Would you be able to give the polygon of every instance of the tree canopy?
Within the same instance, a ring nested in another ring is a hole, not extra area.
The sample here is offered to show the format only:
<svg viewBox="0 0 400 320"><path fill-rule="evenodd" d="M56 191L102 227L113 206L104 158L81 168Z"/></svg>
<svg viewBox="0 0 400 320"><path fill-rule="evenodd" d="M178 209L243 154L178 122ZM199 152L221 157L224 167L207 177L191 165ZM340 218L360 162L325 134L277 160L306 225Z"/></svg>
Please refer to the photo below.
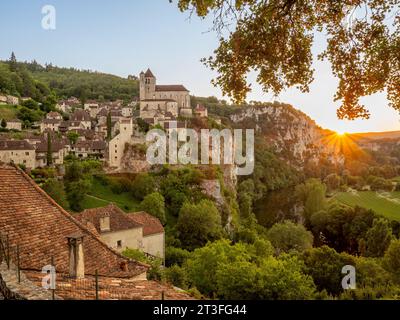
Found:
<svg viewBox="0 0 400 320"><path fill-rule="evenodd" d="M314 59L312 48L317 33L325 34L327 46L318 56L319 59L327 59L331 63L332 73L340 80L334 100L341 100L341 105L337 112L338 118L369 118L369 111L360 102L361 97L385 90L391 107L400 111L400 79L398 75L400 71L400 25L399 0L312 0L308 1L288 0L177 0L180 11L189 11L203 18L209 15L214 15L214 28L220 36L219 46L214 52L214 56L203 59L204 63L219 74L213 81L224 93L237 102L243 101L251 88L247 77L251 71L257 72L257 81L265 91L271 91L278 94L288 87L295 87L306 93L312 81L314 71L312 65Z"/></svg>

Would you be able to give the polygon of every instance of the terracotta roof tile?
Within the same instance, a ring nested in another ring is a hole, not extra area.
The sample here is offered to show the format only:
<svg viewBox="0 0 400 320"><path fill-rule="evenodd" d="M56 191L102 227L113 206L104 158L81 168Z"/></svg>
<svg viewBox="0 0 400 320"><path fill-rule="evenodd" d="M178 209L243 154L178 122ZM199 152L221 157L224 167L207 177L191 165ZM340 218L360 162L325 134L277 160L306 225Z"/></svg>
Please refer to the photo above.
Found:
<svg viewBox="0 0 400 320"><path fill-rule="evenodd" d="M193 300L193 297L181 290L178 290L170 285L161 283L154 281L124 279L120 279L109 277L98 277L99 293L99 300L161 300L162 296L167 300ZM72 279L62 274L57 274L56 288L55 295L67 300L94 300L96 296L95 291L95 281L94 277L87 277L84 279ZM24 272L28 279L38 286L41 286L43 274L39 272Z"/></svg>
<svg viewBox="0 0 400 320"><path fill-rule="evenodd" d="M0 143L0 150L34 150L35 148L25 140L1 140Z"/></svg>
<svg viewBox="0 0 400 320"><path fill-rule="evenodd" d="M155 77L151 71L152 70L148 69L147 70L145 74L145 77L153 77L154 78Z"/></svg>
<svg viewBox="0 0 400 320"><path fill-rule="evenodd" d="M143 236L146 236L154 234L163 233L164 229L159 219L145 212L135 212L137 213L132 213L128 214L129 218L133 221L139 224L143 225Z"/></svg>
<svg viewBox="0 0 400 320"><path fill-rule="evenodd" d="M9 166L0 166L0 232L8 235L12 246L20 245L20 259L22 269L41 270L43 266L47 265L53 255L58 271L63 272L69 272L69 250L66 236L77 232L85 234L84 245L85 274L94 275L96 268L101 275L116 277L131 277L146 273L148 266L139 262L127 259L116 251L110 248L86 227L75 219L37 186L29 176L17 168ZM121 265L128 263L128 271L124 271Z"/></svg>
<svg viewBox="0 0 400 320"><path fill-rule="evenodd" d="M90 116L88 112L84 110L80 109L78 109L74 111L74 112L71 116L70 120L74 122L77 121L90 121Z"/></svg>
<svg viewBox="0 0 400 320"><path fill-rule="evenodd" d="M110 217L110 232L114 232L118 231L131 229L136 228L140 228L143 226L139 223L137 223L128 217L129 216L119 208L113 204L111 204L105 207L91 209L87 209L80 213L73 216L77 219L82 222L89 222L93 224L96 229L98 233L101 233L100 226L100 219L106 216Z"/></svg>

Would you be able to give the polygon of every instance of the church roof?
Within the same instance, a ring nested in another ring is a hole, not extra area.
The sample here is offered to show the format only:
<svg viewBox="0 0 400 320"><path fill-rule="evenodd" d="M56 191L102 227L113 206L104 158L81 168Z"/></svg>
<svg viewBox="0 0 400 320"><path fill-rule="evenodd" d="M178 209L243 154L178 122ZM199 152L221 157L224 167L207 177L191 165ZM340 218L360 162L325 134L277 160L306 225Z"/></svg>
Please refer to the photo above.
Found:
<svg viewBox="0 0 400 320"><path fill-rule="evenodd" d="M155 91L160 92L179 91L183 91L190 92L182 85L156 85Z"/></svg>
<svg viewBox="0 0 400 320"><path fill-rule="evenodd" d="M145 77L151 77L155 78L155 77L151 71L152 70L148 69L147 70L145 74Z"/></svg>

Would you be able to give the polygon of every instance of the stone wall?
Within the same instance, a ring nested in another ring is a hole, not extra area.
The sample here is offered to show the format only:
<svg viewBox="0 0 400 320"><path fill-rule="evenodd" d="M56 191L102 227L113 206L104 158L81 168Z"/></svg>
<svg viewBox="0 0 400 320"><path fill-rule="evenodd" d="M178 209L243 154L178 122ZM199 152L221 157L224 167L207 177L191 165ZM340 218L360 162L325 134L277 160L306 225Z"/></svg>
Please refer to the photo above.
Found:
<svg viewBox="0 0 400 320"><path fill-rule="evenodd" d="M18 282L17 269L13 264L10 265L10 269L8 271L7 264L4 262L0 264L0 299L11 300L52 300L52 292L45 289L37 286L27 279L23 272L21 272L21 283ZM60 298L56 296L56 299L59 300Z"/></svg>

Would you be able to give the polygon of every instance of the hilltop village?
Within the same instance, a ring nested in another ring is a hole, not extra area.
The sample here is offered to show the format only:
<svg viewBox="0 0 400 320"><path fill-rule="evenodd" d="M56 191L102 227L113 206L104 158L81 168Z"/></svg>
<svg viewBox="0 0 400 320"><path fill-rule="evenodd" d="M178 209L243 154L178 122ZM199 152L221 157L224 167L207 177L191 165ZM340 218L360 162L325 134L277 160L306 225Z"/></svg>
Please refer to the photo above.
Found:
<svg viewBox="0 0 400 320"><path fill-rule="evenodd" d="M9 138L9 135L0 135L0 161L20 165L27 169L40 168L49 165L63 165L65 157L74 156L80 159L90 158L100 160L111 171L121 171L123 167L123 159L127 144L132 146L137 145L143 145L145 141L144 133L151 127L161 128L168 133L172 122L176 124L177 130L187 127L183 119L195 117L202 118L207 117L207 110L202 104L192 109L190 101L190 92L182 85L157 85L156 78L149 69L140 74L140 96L127 103L121 100L105 102L90 100L86 101L82 104L80 100L74 97L58 101L55 111L48 112L44 119L31 125L33 129L26 130L22 121L18 119L0 120L3 127L11 132L24 131L23 139ZM36 104L30 97L19 98L0 94L0 104L16 105L20 103L24 105Z"/></svg>

